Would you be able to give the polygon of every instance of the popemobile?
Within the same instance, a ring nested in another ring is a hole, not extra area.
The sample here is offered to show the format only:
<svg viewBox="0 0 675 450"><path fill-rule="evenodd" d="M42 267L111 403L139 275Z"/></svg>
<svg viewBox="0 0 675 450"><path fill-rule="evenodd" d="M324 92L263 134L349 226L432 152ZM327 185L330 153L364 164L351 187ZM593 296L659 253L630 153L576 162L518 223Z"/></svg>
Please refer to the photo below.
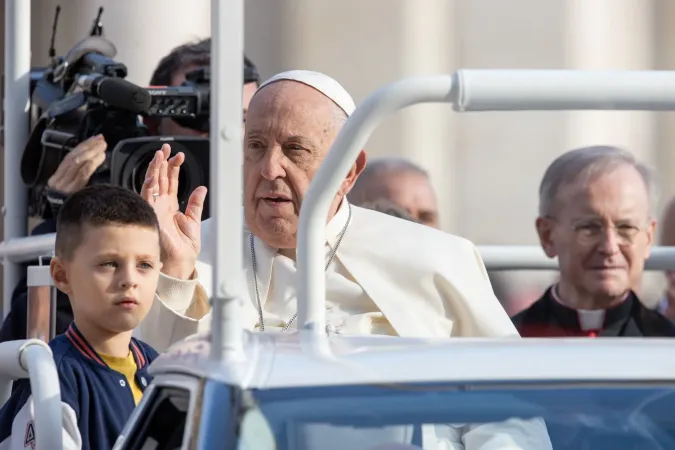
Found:
<svg viewBox="0 0 675 450"><path fill-rule="evenodd" d="M196 335L174 345L151 365L153 380L115 445L116 450L256 450L513 449L675 449L675 365L674 344L666 339L490 339L423 339L325 334L325 279L316 261L323 261L321 225L329 204L351 164L380 120L408 105L427 102L452 102L457 112L490 111L603 109L624 110L675 110L675 72L604 72L517 70L460 70L452 75L408 79L383 87L364 101L347 122L310 187L301 212L298 252L299 294L298 333L255 333L242 330L237 303L242 253L240 242L241 216L223 214L241 204L241 190L226 189L226 184L241 185L241 145L225 133L212 133L211 158L214 184L210 193L217 233L212 245L219 249L214 274L213 322L210 334ZM6 401L13 379L30 377L36 420L26 441L32 449L61 450L61 405L58 379L49 347L43 341L33 339L0 344L1 391ZM241 124L241 108L226 98L240 98L240 83L227 77L241 72L243 1L214 1L212 7L213 33L212 123ZM528 248L481 249L488 268L550 268L554 263ZM656 248L648 269L675 268L675 252ZM23 71L20 39L15 40L6 64L10 75ZM36 251L30 237L12 242L14 251L20 243L27 253ZM21 96L9 96L6 111L21 111ZM6 77L6 92L15 92L20 77ZM6 128L6 141L10 146L17 141L12 128ZM14 264L6 259L9 247L5 242L1 251L6 269ZM27 26L16 18L11 27L18 33ZM7 1L15 11L21 0ZM6 180L12 169L5 163Z"/></svg>

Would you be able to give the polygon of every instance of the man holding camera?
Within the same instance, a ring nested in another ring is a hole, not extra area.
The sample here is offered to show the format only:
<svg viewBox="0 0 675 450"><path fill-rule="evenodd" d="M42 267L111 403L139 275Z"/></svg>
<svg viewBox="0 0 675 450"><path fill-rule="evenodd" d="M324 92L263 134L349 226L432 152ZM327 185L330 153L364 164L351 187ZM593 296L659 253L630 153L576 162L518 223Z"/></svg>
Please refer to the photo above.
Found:
<svg viewBox="0 0 675 450"><path fill-rule="evenodd" d="M56 229L55 218L62 203L68 196L80 190L89 184L92 176L106 159L107 143L101 134L89 138L79 144L65 156L55 171L48 180L45 193L49 206L44 215L44 220L32 230L31 235L54 233ZM150 80L150 86L181 86L186 80L186 75L195 70L210 65L211 39L207 38L196 43L188 43L175 48L160 61ZM27 281L24 277L15 287L10 311L0 329L0 342L26 338L27 310ZM169 118L157 119L147 119L145 124L150 135L207 137L209 133L184 127ZM244 57L244 68L243 105L245 118L248 105L259 84L257 68L248 58ZM56 334L63 334L74 318L68 298L58 292L56 314Z"/></svg>
<svg viewBox="0 0 675 450"><path fill-rule="evenodd" d="M64 197L85 187L93 174L104 162L107 148L107 144L101 135L89 138L77 145L74 150L67 155L50 178L47 185L50 191L57 194L53 197ZM210 65L211 38L207 38L196 43L185 44L176 48L160 61L151 78L150 86L181 86L186 80L186 75L199 68ZM160 119L146 119L145 123L150 135L208 137L208 133L181 126L170 117ZM244 56L245 83L243 87L243 108L245 117L250 101L258 86L258 80L257 69L248 58ZM58 200L52 203L52 210L58 208Z"/></svg>

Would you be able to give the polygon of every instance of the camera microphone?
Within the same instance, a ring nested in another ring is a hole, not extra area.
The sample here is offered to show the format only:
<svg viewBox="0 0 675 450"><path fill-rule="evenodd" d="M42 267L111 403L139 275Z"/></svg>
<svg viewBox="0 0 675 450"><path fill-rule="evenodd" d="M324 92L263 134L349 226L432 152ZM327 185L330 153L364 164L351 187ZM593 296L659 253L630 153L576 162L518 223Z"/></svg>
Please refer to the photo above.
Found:
<svg viewBox="0 0 675 450"><path fill-rule="evenodd" d="M82 75L77 78L77 85L82 88L85 92L101 100L111 106L116 108L123 109L138 114L146 112L150 106L152 99L147 90L125 80L120 78L103 76L104 75Z"/></svg>

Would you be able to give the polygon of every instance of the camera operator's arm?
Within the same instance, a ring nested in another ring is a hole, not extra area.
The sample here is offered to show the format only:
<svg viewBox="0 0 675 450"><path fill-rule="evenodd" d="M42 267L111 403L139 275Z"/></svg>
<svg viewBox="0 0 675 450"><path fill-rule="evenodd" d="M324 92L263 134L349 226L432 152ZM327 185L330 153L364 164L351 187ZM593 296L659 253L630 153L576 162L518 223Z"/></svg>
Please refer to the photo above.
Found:
<svg viewBox="0 0 675 450"><path fill-rule="evenodd" d="M102 135L97 135L86 140L77 145L72 151L68 153L60 164L55 172L49 179L47 184L48 188L59 192L65 195L71 194L85 187L93 174L105 161L107 144Z"/></svg>

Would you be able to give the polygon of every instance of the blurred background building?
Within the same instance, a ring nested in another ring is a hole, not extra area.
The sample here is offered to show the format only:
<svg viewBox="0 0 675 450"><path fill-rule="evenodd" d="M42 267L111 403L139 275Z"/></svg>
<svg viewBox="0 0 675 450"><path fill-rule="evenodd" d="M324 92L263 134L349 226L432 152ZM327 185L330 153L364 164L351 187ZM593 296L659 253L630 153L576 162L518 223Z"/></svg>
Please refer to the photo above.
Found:
<svg viewBox="0 0 675 450"><path fill-rule="evenodd" d="M669 0L416 0L246 0L245 53L256 62L264 78L285 69L300 68L326 72L341 82L359 102L379 86L408 76L450 73L459 68L588 69L674 69L675 65L675 3ZM398 155L407 157L429 170L440 199L442 228L470 239L477 244L537 244L533 222L536 216L538 184L546 166L561 152L580 145L611 144L625 147L657 168L663 190L662 205L675 191L675 115L668 113L604 112L554 113L488 113L456 115L449 105L420 105L388 119L375 133L367 148L371 155ZM62 10L56 40L57 54L63 54L89 31L99 5L104 7L103 21L106 36L118 46L118 60L128 65L130 82L146 84L158 60L176 45L208 36L210 28L209 0L32 0L32 61L35 66L46 63L55 7L60 3ZM543 273L510 273L511 288L545 285L555 274ZM645 294L655 297L662 286L662 274L651 274L645 281Z"/></svg>

